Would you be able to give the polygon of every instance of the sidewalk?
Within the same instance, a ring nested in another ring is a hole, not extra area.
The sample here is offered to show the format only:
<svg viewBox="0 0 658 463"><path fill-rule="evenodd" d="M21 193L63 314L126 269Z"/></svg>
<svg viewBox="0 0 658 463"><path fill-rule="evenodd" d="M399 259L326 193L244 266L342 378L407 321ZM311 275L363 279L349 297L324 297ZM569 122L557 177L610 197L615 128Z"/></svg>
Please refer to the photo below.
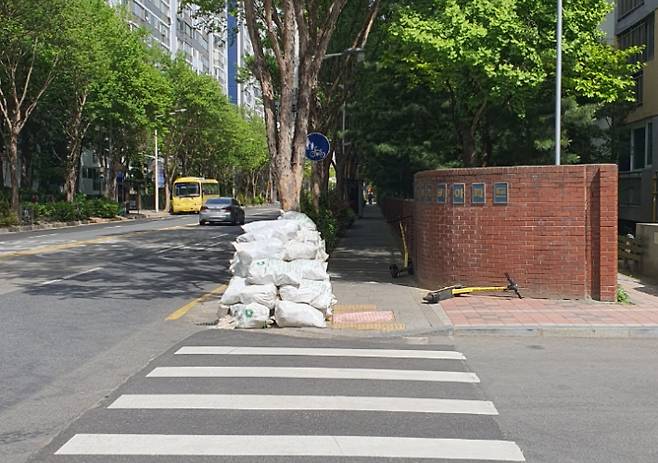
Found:
<svg viewBox="0 0 658 463"><path fill-rule="evenodd" d="M604 303L588 300L553 300L509 297L505 295L460 296L434 305L422 304L422 298L428 290L417 288L415 278L407 276L393 280L387 267L392 263L400 263L402 259L392 232L377 206L366 206L363 218L359 219L341 240L330 261L329 269L338 303L331 326L333 334L372 335L452 334L457 335L523 335L605 337L658 337L658 286L623 275L619 275L619 283L630 296L631 304Z"/></svg>
<svg viewBox="0 0 658 463"><path fill-rule="evenodd" d="M394 280L391 276L388 268L391 263L401 264L402 258L395 239L378 206L365 206L363 215L340 241L330 260L329 269L332 280L334 292L338 300L331 327L342 334L358 333L362 336L364 332L400 334L424 333L448 330L447 320L438 305L430 306L422 303L422 298L427 292L416 287L414 277L404 276Z"/></svg>
<svg viewBox="0 0 658 463"><path fill-rule="evenodd" d="M575 300L519 299L502 296L463 296L441 302L442 307L452 324L454 334L557 335L627 337L658 337L658 286L619 274L619 284L629 295L631 304L602 303L597 301Z"/></svg>

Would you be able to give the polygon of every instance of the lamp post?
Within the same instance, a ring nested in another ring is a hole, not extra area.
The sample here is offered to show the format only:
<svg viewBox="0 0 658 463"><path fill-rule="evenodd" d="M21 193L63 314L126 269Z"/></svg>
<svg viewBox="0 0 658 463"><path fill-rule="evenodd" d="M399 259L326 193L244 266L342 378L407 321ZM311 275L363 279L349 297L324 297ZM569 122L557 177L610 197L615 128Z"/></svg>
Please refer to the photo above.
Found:
<svg viewBox="0 0 658 463"><path fill-rule="evenodd" d="M154 175L155 209L156 213L159 212L159 180L158 151L158 129L156 124L154 132ZM188 110L185 108L181 108L168 113L168 115L174 115L178 113L182 113ZM165 115L156 115L155 118L156 121Z"/></svg>
<svg viewBox="0 0 658 463"><path fill-rule="evenodd" d="M557 0L557 34L556 32L557 44L556 89L555 125L555 165L561 165L561 121L562 77L562 43L563 11L563 0Z"/></svg>
<svg viewBox="0 0 658 463"><path fill-rule="evenodd" d="M330 58L343 56L356 55L357 62L363 62L365 58L365 49L360 47L352 47L341 52L325 54L323 60ZM342 130L341 153L344 157L346 145L345 139L346 123L346 101L344 101L342 105ZM359 191L357 200L358 216L362 217L363 201L363 191L362 184L360 181L358 189Z"/></svg>

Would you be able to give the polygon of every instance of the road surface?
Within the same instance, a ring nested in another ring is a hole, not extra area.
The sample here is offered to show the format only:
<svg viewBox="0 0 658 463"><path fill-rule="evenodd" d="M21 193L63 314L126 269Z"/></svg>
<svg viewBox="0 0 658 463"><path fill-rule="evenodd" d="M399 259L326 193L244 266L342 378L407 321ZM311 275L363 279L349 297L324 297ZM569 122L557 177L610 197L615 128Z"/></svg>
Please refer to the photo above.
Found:
<svg viewBox="0 0 658 463"><path fill-rule="evenodd" d="M231 240L240 233L239 226L198 226L196 216L177 216L153 221L126 221L53 230L0 235L0 381L0 462L25 461L26 456L44 445L65 426L174 343L199 329L188 317L173 321L164 320L179 308L228 281L227 265L232 252ZM247 209L248 220L274 217L275 212L271 209Z"/></svg>

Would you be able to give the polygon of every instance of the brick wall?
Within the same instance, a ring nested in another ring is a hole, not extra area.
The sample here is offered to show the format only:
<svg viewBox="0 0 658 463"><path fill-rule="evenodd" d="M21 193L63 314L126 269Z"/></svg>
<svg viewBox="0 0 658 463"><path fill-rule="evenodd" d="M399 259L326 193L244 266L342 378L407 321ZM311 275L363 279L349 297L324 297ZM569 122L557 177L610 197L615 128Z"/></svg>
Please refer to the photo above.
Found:
<svg viewBox="0 0 658 463"><path fill-rule="evenodd" d="M613 165L512 167L426 171L416 174L415 201L387 200L381 205L388 220L413 211L413 232L412 255L417 275L423 285L432 288L458 283L473 285L490 285L504 282L504 272L510 273L529 296L556 298L592 298L607 301L615 300L617 268L617 167ZM508 204L493 204L492 191L496 182L508 182ZM471 187L472 183L484 183L486 190L485 205L472 204ZM463 205L452 204L451 186L455 184L465 184L465 200ZM438 184L448 184L445 204L437 204L437 188Z"/></svg>

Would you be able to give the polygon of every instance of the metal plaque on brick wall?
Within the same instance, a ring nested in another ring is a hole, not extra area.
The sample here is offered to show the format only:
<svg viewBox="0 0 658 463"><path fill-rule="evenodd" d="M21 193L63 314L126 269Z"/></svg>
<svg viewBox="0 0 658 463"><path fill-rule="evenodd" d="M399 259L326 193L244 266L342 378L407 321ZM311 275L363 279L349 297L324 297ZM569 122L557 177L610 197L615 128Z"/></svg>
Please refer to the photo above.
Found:
<svg viewBox="0 0 658 463"><path fill-rule="evenodd" d="M465 184L461 183L457 184L452 184L452 203L456 205L461 205L465 204Z"/></svg>
<svg viewBox="0 0 658 463"><path fill-rule="evenodd" d="M484 205L486 202L486 187L484 183L472 183L471 199L471 203L475 205Z"/></svg>
<svg viewBox="0 0 658 463"><path fill-rule="evenodd" d="M447 184L445 183L438 183L437 185L436 198L436 202L439 204L444 204L446 203L447 191Z"/></svg>
<svg viewBox="0 0 658 463"><path fill-rule="evenodd" d="M509 187L508 183L504 182L499 182L494 184L494 191L493 200L494 204L508 204L508 191Z"/></svg>

